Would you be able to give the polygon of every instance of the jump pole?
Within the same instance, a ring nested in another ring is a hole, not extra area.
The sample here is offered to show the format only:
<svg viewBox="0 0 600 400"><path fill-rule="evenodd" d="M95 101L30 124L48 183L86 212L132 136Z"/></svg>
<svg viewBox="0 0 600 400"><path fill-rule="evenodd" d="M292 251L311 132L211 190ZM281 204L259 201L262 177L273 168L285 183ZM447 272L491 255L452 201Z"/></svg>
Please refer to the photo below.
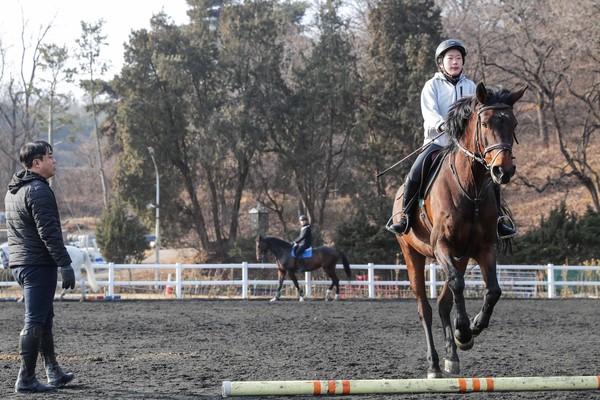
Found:
<svg viewBox="0 0 600 400"><path fill-rule="evenodd" d="M223 381L223 397L248 396L267 396L298 395L312 396L319 395L395 394L410 393L451 393L484 392L535 391L555 391L600 390L600 376L556 376L552 377L515 377L416 379L348 380L281 381Z"/></svg>

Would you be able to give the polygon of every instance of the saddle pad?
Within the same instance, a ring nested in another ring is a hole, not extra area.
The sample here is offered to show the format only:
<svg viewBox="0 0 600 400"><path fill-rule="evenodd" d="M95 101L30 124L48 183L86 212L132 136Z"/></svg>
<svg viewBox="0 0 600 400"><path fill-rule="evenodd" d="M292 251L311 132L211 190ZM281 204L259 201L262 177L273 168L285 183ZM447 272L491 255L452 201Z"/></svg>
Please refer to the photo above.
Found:
<svg viewBox="0 0 600 400"><path fill-rule="evenodd" d="M312 252L313 248L311 247L310 247L304 251L301 258L308 258L312 257ZM291 252L292 258L296 258L294 251L292 250Z"/></svg>

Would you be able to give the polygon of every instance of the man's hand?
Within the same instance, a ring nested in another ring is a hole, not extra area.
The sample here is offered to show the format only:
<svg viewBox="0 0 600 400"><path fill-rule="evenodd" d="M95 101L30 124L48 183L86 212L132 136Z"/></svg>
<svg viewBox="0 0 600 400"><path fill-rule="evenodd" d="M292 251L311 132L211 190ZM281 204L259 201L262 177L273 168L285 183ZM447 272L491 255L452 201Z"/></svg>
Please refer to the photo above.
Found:
<svg viewBox="0 0 600 400"><path fill-rule="evenodd" d="M65 289L74 289L75 285L75 276L74 271L70 264L69 265L61 267L62 284L62 288Z"/></svg>

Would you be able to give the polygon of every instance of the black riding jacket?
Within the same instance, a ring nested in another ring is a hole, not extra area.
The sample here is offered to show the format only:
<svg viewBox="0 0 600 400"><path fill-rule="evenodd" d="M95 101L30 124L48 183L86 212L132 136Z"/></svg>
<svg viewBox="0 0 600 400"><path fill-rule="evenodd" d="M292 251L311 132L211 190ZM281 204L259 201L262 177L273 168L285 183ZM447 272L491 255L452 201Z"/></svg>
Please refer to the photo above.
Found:
<svg viewBox="0 0 600 400"><path fill-rule="evenodd" d="M302 227L299 236L293 241L300 246L305 246L305 248L307 248L311 246L312 240L312 231L311 226L312 225L308 224Z"/></svg>
<svg viewBox="0 0 600 400"><path fill-rule="evenodd" d="M64 244L59 214L55 196L46 179L39 174L26 170L22 170L13 175L5 199L5 207L7 234L10 258L9 262L10 268L25 266L65 266L70 265L72 261Z"/></svg>

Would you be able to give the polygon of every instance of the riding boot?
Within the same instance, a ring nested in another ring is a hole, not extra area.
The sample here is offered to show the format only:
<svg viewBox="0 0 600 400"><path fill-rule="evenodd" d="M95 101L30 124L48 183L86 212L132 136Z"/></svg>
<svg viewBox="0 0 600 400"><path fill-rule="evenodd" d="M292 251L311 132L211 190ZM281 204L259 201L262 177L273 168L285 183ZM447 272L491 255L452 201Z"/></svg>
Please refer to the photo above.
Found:
<svg viewBox="0 0 600 400"><path fill-rule="evenodd" d="M399 221L389 226L388 229L397 235L406 234L410 228L409 217L410 212L412 208L414 202L414 198L417 194L420 186L420 182L416 182L407 177L404 187L403 204L403 208L400 217Z"/></svg>
<svg viewBox="0 0 600 400"><path fill-rule="evenodd" d="M59 388L64 386L75 378L75 375L71 372L63 372L56 359L54 347L53 332L47 332L42 335L41 341L40 352L43 358L47 377L48 383Z"/></svg>
<svg viewBox="0 0 600 400"><path fill-rule="evenodd" d="M21 364L17 380L15 384L15 392L19 393L26 392L47 392L56 391L56 386L46 385L40 382L36 377L35 372L42 331L42 326L35 325L28 329L23 329L20 334L19 347L19 354L21 358Z"/></svg>
<svg viewBox="0 0 600 400"><path fill-rule="evenodd" d="M299 273L304 273L306 272L306 268L304 260L300 255L300 258L298 258L299 265L300 265L297 271Z"/></svg>
<svg viewBox="0 0 600 400"><path fill-rule="evenodd" d="M499 214L497 226L497 233L499 239L507 239L516 235L518 231L514 228L514 224L511 218L506 215ZM507 220L507 223L503 222Z"/></svg>
<svg viewBox="0 0 600 400"><path fill-rule="evenodd" d="M497 230L497 237L500 239L507 239L516 235L517 231L513 222L509 215L503 214L503 209L502 209L500 188L499 185L494 185L494 190L497 202L498 211Z"/></svg>

